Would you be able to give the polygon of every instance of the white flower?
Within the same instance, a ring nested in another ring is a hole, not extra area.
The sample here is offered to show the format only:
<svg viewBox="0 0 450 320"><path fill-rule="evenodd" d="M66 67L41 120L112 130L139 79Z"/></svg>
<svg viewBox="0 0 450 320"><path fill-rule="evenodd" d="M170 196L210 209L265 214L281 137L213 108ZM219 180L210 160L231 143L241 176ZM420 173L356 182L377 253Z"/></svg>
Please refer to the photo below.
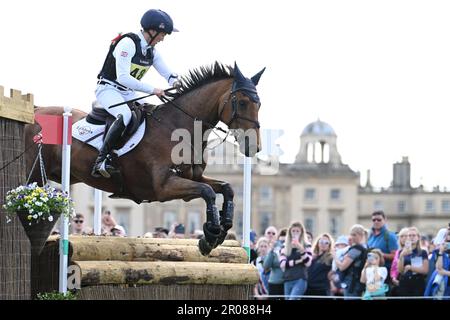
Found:
<svg viewBox="0 0 450 320"><path fill-rule="evenodd" d="M6 204L9 206L13 205L12 204L12 202L10 201Z"/></svg>
<svg viewBox="0 0 450 320"><path fill-rule="evenodd" d="M38 206L42 206L42 202L38 201L37 200L35 204Z"/></svg>
<svg viewBox="0 0 450 320"><path fill-rule="evenodd" d="M53 220L53 216L50 215L48 218L48 221L52 222Z"/></svg>
<svg viewBox="0 0 450 320"><path fill-rule="evenodd" d="M33 213L34 209L32 207L30 210L29 208L29 213Z"/></svg>
<svg viewBox="0 0 450 320"><path fill-rule="evenodd" d="M42 200L44 203L48 201L48 198L47 197L43 197Z"/></svg>
<svg viewBox="0 0 450 320"><path fill-rule="evenodd" d="M24 206L25 208L29 208L31 206L27 203L25 203Z"/></svg>
<svg viewBox="0 0 450 320"><path fill-rule="evenodd" d="M37 219L38 217L37 213L36 215L35 213L33 216L34 219Z"/></svg>
<svg viewBox="0 0 450 320"><path fill-rule="evenodd" d="M38 215L41 216L42 216L43 213L42 212L38 212Z"/></svg>

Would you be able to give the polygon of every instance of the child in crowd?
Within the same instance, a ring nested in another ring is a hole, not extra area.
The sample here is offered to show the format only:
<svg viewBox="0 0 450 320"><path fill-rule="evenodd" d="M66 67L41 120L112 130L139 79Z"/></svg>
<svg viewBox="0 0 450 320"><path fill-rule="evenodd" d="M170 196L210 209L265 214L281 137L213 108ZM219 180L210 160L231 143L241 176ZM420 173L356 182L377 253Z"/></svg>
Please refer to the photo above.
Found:
<svg viewBox="0 0 450 320"><path fill-rule="evenodd" d="M340 272L337 267L334 259L332 264L330 288L331 292L335 295L342 296L343 294L343 289L341 286L341 281ZM345 254L348 250L350 246L349 245L349 241L348 236L342 235L337 238L335 245L335 254L336 258L342 262Z"/></svg>
<svg viewBox="0 0 450 320"><path fill-rule="evenodd" d="M378 249L373 249L368 253L366 263L361 273L360 282L366 284L366 289L363 296L363 300L370 300L374 297L384 297L389 288L385 281L387 277L388 273L387 269L384 265L384 261L382 252Z"/></svg>

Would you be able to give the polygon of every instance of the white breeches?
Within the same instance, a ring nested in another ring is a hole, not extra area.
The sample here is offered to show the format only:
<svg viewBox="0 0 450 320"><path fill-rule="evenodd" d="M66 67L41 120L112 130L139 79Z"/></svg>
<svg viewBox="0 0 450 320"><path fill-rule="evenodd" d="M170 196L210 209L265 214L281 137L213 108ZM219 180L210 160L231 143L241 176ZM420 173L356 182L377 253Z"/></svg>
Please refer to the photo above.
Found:
<svg viewBox="0 0 450 320"><path fill-rule="evenodd" d="M119 114L122 114L125 126L127 126L131 119L131 112L127 104L125 104L111 108L108 107L123 102L134 99L140 97L135 92L130 90L126 91L122 91L110 85L98 85L95 93L98 104L108 112L117 118ZM138 101L144 104L145 100L143 99Z"/></svg>

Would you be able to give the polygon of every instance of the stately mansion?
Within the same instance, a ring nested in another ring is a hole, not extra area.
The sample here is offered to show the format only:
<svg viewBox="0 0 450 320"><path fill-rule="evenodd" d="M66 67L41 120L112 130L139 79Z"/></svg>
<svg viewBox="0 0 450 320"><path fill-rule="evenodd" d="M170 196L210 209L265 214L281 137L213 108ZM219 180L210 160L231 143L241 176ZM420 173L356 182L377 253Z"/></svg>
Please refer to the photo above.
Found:
<svg viewBox="0 0 450 320"><path fill-rule="evenodd" d="M450 193L436 189L432 191L425 191L423 187L413 188L410 183L411 166L407 157L403 157L401 162L393 164L393 177L390 187L379 190L372 187L369 173L367 182L361 185L359 172L355 172L346 164L342 163L337 147L337 136L333 128L325 122L318 120L306 126L300 136L300 147L294 163L280 163L276 174L267 174L267 160L253 159L251 221L252 229L261 234L267 226L272 225L280 228L287 226L293 221L299 220L315 235L322 232L328 232L335 236L349 232L349 228L355 223L359 223L367 227L371 226L371 213L376 210L384 210L388 216L389 229L396 231L405 226L416 226L426 235L434 235L439 228L447 226L450 219ZM103 193L103 208L111 211L119 224L123 225L130 236L139 236L159 226L169 227L175 222L185 223L187 235L197 229L201 229L205 218L205 204L201 198L187 202L179 200L164 203L136 204L129 200L109 199L107 193ZM217 164L218 160L213 162L205 171L208 176L230 182L235 192L235 202L234 229L239 236L242 232L243 170L242 161L225 164ZM83 184L72 186L72 195L76 204L76 211L85 214L87 225L93 225L94 197L93 189ZM223 144L222 148L232 151L235 146ZM218 194L217 203L220 209L222 198Z"/></svg>

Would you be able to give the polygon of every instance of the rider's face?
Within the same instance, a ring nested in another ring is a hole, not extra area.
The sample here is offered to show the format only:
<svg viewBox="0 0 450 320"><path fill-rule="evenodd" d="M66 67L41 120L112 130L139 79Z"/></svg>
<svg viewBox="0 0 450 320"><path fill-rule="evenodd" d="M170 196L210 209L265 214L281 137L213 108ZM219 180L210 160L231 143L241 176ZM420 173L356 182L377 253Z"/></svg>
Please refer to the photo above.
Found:
<svg viewBox="0 0 450 320"><path fill-rule="evenodd" d="M168 34L164 32L159 32L157 36L149 43L149 45L154 46L158 43L164 40L165 36ZM153 30L149 30L148 33L149 34L153 37L157 34L157 31ZM150 39L150 37L148 37L147 40L148 42Z"/></svg>

